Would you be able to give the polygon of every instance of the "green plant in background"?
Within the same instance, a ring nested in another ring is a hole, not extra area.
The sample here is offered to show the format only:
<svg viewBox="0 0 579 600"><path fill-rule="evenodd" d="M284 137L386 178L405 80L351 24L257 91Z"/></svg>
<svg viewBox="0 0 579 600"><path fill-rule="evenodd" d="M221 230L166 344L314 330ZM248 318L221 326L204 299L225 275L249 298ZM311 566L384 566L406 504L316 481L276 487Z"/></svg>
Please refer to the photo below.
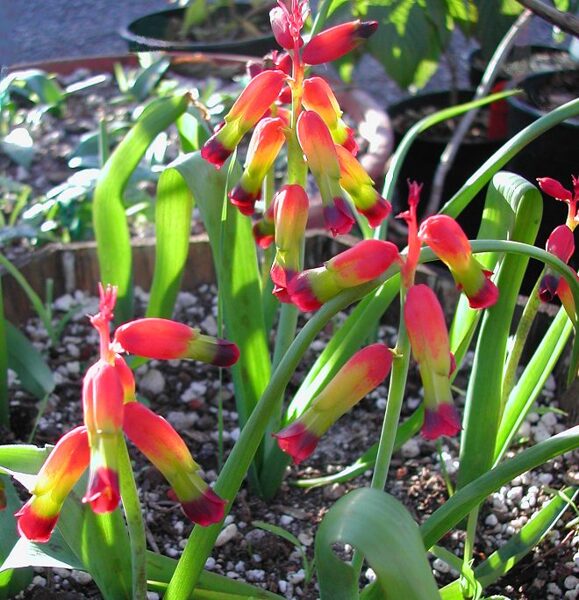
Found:
<svg viewBox="0 0 579 600"><path fill-rule="evenodd" d="M309 68L341 57L375 32L376 22L351 22L321 31L330 2L322 5L311 40L302 44L301 33L308 7L296 0L271 12L276 41L289 52L252 78L214 132L197 152L202 126L194 125L190 94L169 95L150 104L103 165L94 193L94 224L103 282L111 285L93 322L101 335L101 359L85 378L85 426L72 431L80 456L65 451L71 438L64 436L53 451L26 446L0 446L0 470L22 482L34 494L19 516L23 538L16 539L11 512L0 513L0 528L8 533L2 569L14 577L22 567L65 565L90 571L105 598L143 598L147 589L159 591L169 600L192 598L278 598L282 596L205 572L204 565L245 477L252 491L269 500L276 493L290 459L305 461L332 423L391 373L380 441L340 474L297 483L304 488L345 480L373 468L371 488L355 490L334 504L320 524L315 543L315 566L321 599L384 598L477 598L533 548L574 502L576 488L561 489L506 545L480 563L472 563L478 511L487 496L523 473L579 446L577 426L507 457L507 452L551 371L574 336L579 298L579 279L567 264L574 248L568 233L558 227L545 251L533 246L543 207L539 189L522 178L500 170L524 146L561 121L579 115L579 101L568 102L518 133L480 167L437 214L418 223L419 183L410 185L408 210L402 214L408 231L408 246L401 251L386 240L388 203L407 151L419 133L441 121L506 95L500 94L426 117L410 130L393 157L381 195L353 156L356 145L329 86L310 75ZM223 331L239 348L239 360L231 366L241 433L222 467L212 493L191 477L197 468L166 423L134 399L134 378L120 354L122 350L146 357L173 358L197 350L205 357L223 356L224 341L209 341L200 332L169 321L184 270L194 205L198 210L210 240L217 274ZM133 321L131 244L124 199L128 183L151 144L171 123L176 123L185 153L163 170L158 181L155 214L157 256L146 319ZM460 433L460 463L456 492L418 527L408 510L385 491L392 453L420 430L427 439ZM188 500L204 497L210 508L194 513L196 524L179 561L146 551L139 505L121 430L164 472L187 512ZM360 230L362 239L318 268L304 270L304 233L309 203L305 187L308 169L319 187L326 226L334 234ZM557 294L563 305L517 379L522 347L537 304L532 296L520 322L514 310L529 259L546 265L536 288L544 299ZM449 333L434 291L413 281L418 264L438 260L446 264L461 292ZM312 343L338 312L357 302L290 399L285 389ZM385 312L398 296L401 316L395 348L367 343ZM486 202L477 239L468 241L454 219L485 186ZM411 357L418 363L425 401L404 423L400 419ZM475 349L463 417L453 405L452 382L470 347ZM542 177L541 188L570 207L566 227L571 233L577 222L577 189ZM438 590L426 557L428 550L459 572L456 581ZM456 557L440 541L467 519L464 555ZM84 505L80 500L86 484L58 466L70 461L76 476L86 467L89 448L94 457ZM48 543L35 547L28 539L40 539L30 512L50 517L50 527L41 530ZM341 561L332 550L335 543L350 544L356 551L351 565ZM360 590L359 573L365 559L377 575L376 581ZM235 161L241 138L253 130L243 169ZM115 318L121 323L111 343L107 323L112 319L113 289L119 291ZM276 180L275 164L285 144L287 171L283 181ZM575 335L569 367L569 382L576 380L579 354ZM57 490L57 504L47 512L41 501L47 490ZM178 447L182 460L179 467L164 452ZM298 328L298 309L314 313ZM297 544L274 525L259 525ZM184 496L192 482L199 486L192 498ZM117 506L121 496L126 525Z"/></svg>

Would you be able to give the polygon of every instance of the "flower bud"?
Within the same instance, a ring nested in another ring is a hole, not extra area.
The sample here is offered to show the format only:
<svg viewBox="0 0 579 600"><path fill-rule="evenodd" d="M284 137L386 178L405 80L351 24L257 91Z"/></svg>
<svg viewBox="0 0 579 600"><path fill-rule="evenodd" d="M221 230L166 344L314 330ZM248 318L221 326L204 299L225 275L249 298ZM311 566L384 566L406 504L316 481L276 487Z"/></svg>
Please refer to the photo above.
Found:
<svg viewBox="0 0 579 600"><path fill-rule="evenodd" d="M458 223L448 215L435 215L428 218L422 223L418 235L421 241L427 244L433 251L449 268L458 288L466 294L471 308L482 309L494 305L498 298L498 289L490 280L491 272L484 269L472 254L471 247L468 239Z"/></svg>
<svg viewBox="0 0 579 600"><path fill-rule="evenodd" d="M183 440L168 422L138 402L128 404L126 408L123 427L127 436L164 476L172 487L174 493L181 504L184 512L192 521L202 526L208 526L223 519L226 502L217 496L198 474L199 466L194 460Z"/></svg>
<svg viewBox="0 0 579 600"><path fill-rule="evenodd" d="M573 191L564 188L561 183L554 179L548 177L544 178L538 178L537 181L542 191L560 201L567 203L568 207L568 214L566 224L572 232L576 228L579 223L579 216L577 213L577 203L579 200L579 178L572 175Z"/></svg>
<svg viewBox="0 0 579 600"><path fill-rule="evenodd" d="M371 391L384 381L392 367L392 353L384 344L376 343L361 349L351 358L346 363L312 402L311 406L295 421L281 431L274 435L281 450L289 454L296 464L307 458L315 449L320 438L338 419L352 408Z"/></svg>
<svg viewBox="0 0 579 600"><path fill-rule="evenodd" d="M256 125L275 101L284 86L287 76L280 70L265 70L252 79L237 99L225 119L225 123L211 136L201 149L201 156L218 168L222 166L246 133Z"/></svg>
<svg viewBox="0 0 579 600"><path fill-rule="evenodd" d="M374 183L362 166L350 152L344 147L336 145L336 149L341 173L340 182L341 187L349 194L357 210L366 217L371 227L378 227L381 223L391 212L391 206L389 202L382 197L374 187Z"/></svg>
<svg viewBox="0 0 579 600"><path fill-rule="evenodd" d="M273 164L285 140L284 123L280 118L264 118L257 125L254 131L250 142L244 167L244 171L239 182L228 194L231 201L244 215L251 215L254 211L254 204L261 194L261 187L263 180Z"/></svg>
<svg viewBox="0 0 579 600"><path fill-rule="evenodd" d="M328 29L314 36L304 48L302 56L305 63L311 65L316 65L337 60L357 47L374 33L377 29L378 25L378 21L368 21L364 22L357 20L350 22L341 24Z"/></svg>
<svg viewBox="0 0 579 600"><path fill-rule="evenodd" d="M20 535L31 541L42 543L49 541L65 499L88 466L90 455L86 427L77 427L60 438L39 472L31 492L33 497L14 515L18 518L18 528Z"/></svg>
<svg viewBox="0 0 579 600"><path fill-rule="evenodd" d="M288 292L293 303L302 311L316 310L324 303L345 289L357 286L375 279L381 275L395 262L399 260L398 248L392 243L386 241L370 239L361 241L351 248L335 256L322 267L306 270L295 276L288 285Z"/></svg>
<svg viewBox="0 0 579 600"><path fill-rule="evenodd" d="M434 292L427 285L419 284L411 287L408 291L404 306L404 319L414 358L418 364L420 374L424 389L425 419L422 431L423 437L430 440L435 439L443 435L456 435L461 429L459 418L453 403L450 382L450 375L453 369L453 358L450 352L448 334L443 311Z"/></svg>
<svg viewBox="0 0 579 600"><path fill-rule="evenodd" d="M171 320L158 318L145 318L128 322L115 330L115 340L126 352L149 358L162 360L167 359L193 359L223 367L234 365L239 356L239 350L235 344L226 340L201 334L199 330Z"/></svg>

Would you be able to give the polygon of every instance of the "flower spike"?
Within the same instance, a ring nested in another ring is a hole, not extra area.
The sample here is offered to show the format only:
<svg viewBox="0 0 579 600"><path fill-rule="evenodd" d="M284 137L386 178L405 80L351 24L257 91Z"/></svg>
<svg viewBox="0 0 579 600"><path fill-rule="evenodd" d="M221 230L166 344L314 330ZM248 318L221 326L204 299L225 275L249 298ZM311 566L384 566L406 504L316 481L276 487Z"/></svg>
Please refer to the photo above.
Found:
<svg viewBox="0 0 579 600"><path fill-rule="evenodd" d="M391 242L370 239L361 241L351 248L335 256L321 267L304 271L295 276L289 283L288 290L291 300L301 311L309 311L318 309L321 305L345 289L357 286L370 281L380 276L395 262L400 261L397 247Z"/></svg>
<svg viewBox="0 0 579 600"><path fill-rule="evenodd" d="M448 333L442 309L434 292L427 285L419 284L411 287L408 291L404 307L404 319L414 358L418 364L424 390L425 419L421 434L426 439L433 440L443 435L454 436L461 430L460 420L453 403L450 384L450 375L454 367L454 363L449 347Z"/></svg>
<svg viewBox="0 0 579 600"><path fill-rule="evenodd" d="M226 502L217 496L198 474L199 466L194 460L183 440L168 422L137 401L126 406L123 428L127 436L164 476L172 487L175 495L181 504L184 512L192 521L202 526L208 526L223 519Z"/></svg>
<svg viewBox="0 0 579 600"><path fill-rule="evenodd" d="M223 367L228 367L236 363L239 356L239 350L235 344L226 340L202 334L199 329L195 329L171 320L159 318L145 318L132 321L120 326L115 332L115 342L127 352L140 356L157 359L192 359Z"/></svg>
<svg viewBox="0 0 579 600"><path fill-rule="evenodd" d="M341 173L340 182L341 187L349 194L358 212L364 215L367 219L371 227L378 227L381 223L391 212L391 206L389 202L382 197L374 187L374 183L362 166L350 152L343 146L335 145Z"/></svg>
<svg viewBox="0 0 579 600"><path fill-rule="evenodd" d="M420 240L427 244L437 256L441 260L448 266L459 289L465 292L471 308L482 309L494 305L498 298L498 290L494 283L490 281L490 272L485 270L473 256L468 239L458 223L448 215L435 215L423 221L418 234Z"/></svg>
<svg viewBox="0 0 579 600"><path fill-rule="evenodd" d="M302 241L304 237L308 216L309 200L305 191L299 184L284 185L276 195L272 202L275 221L275 235L276 253L270 274L274 285L273 293L281 302L291 302L287 289L289 282L300 269L300 260Z"/></svg>
<svg viewBox="0 0 579 600"><path fill-rule="evenodd" d="M201 149L201 157L213 164L216 168L220 168L236 147L247 132L253 128L275 101L282 89L287 78L286 74L278 70L266 70L254 77L240 95L225 118L224 124L211 136Z"/></svg>
<svg viewBox="0 0 579 600"><path fill-rule="evenodd" d="M273 164L285 140L284 123L281 118L264 118L257 125L251 138L244 167L244 171L239 182L228 194L231 201L239 209L242 214L249 215L253 214L255 202L260 196L263 179Z"/></svg>
<svg viewBox="0 0 579 600"><path fill-rule="evenodd" d="M302 56L305 63L311 65L316 65L337 60L357 47L377 31L378 21L365 21L355 20L355 21L344 23L325 30L314 36L304 48Z"/></svg>
<svg viewBox="0 0 579 600"><path fill-rule="evenodd" d="M18 528L20 535L34 542L44 543L48 541L56 524L63 504L68 494L89 465L90 454L86 427L81 426L74 429L60 438L37 475L36 481L31 491L32 497L15 515L18 519Z"/></svg>
<svg viewBox="0 0 579 600"><path fill-rule="evenodd" d="M334 143L328 128L320 116L315 111L303 111L297 119L297 132L298 140L307 160L308 165L319 187L323 205L323 214L326 226L334 236L348 233L351 229L355 222L339 183L340 177L340 169Z"/></svg>
<svg viewBox="0 0 579 600"><path fill-rule="evenodd" d="M306 459L315 449L320 438L332 425L386 378L390 371L393 359L391 351L383 344L377 343L366 347L354 354L313 401L310 407L295 421L281 431L274 435L281 450L289 454L296 464Z"/></svg>

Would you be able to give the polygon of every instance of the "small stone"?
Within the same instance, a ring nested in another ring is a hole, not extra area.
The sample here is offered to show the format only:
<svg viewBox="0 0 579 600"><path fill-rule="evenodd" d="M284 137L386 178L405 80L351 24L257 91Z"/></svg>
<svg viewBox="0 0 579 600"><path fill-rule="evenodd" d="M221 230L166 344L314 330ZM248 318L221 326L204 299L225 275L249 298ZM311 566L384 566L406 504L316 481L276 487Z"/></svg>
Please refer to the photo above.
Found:
<svg viewBox="0 0 579 600"><path fill-rule="evenodd" d="M156 592L152 591L148 591L147 594L147 600L159 600L160 598L159 594Z"/></svg>
<svg viewBox="0 0 579 600"><path fill-rule="evenodd" d="M538 443L549 439L552 435L551 431L547 427L543 422L539 422L534 428L532 428L534 440Z"/></svg>
<svg viewBox="0 0 579 600"><path fill-rule="evenodd" d="M436 558L433 562L433 567L437 572L445 574L450 572L450 567L447 563L442 560L438 558Z"/></svg>
<svg viewBox="0 0 579 600"><path fill-rule="evenodd" d="M219 534L215 543L215 547L220 547L226 544L231 541L236 537L238 533L238 529L235 523L231 523L224 528Z"/></svg>
<svg viewBox="0 0 579 600"><path fill-rule="evenodd" d="M86 585L88 584L93 580L90 574L86 572L78 570L72 570L71 575L72 579L82 585Z"/></svg>
<svg viewBox="0 0 579 600"><path fill-rule="evenodd" d="M241 573L245 572L245 562L243 561L238 561L234 567L236 572Z"/></svg>
<svg viewBox="0 0 579 600"><path fill-rule="evenodd" d="M71 570L62 568L54 568L52 572L62 578L68 578L71 574Z"/></svg>
<svg viewBox="0 0 579 600"><path fill-rule="evenodd" d="M377 409L382 411L385 410L387 404L387 400L384 398L378 398L375 403L375 405Z"/></svg>
<svg viewBox="0 0 579 600"><path fill-rule="evenodd" d="M546 412L541 418L541 422L548 428L553 428L557 423L557 419L556 415L552 412Z"/></svg>
<svg viewBox="0 0 579 600"><path fill-rule="evenodd" d="M253 582L259 582L264 581L265 577L265 571L260 569L254 569L250 570L248 570L245 574L248 581Z"/></svg>
<svg viewBox="0 0 579 600"><path fill-rule="evenodd" d="M307 547L311 546L314 540L312 536L304 532L301 533L297 535L298 539L303 545Z"/></svg>
<svg viewBox="0 0 579 600"><path fill-rule="evenodd" d="M216 560L212 557L208 557L205 564L205 568L208 570L212 570L215 568L216 564Z"/></svg>
<svg viewBox="0 0 579 600"><path fill-rule="evenodd" d="M485 520L485 524L490 527L495 527L498 523L498 519L495 514L491 514L487 516Z"/></svg>
<svg viewBox="0 0 579 600"><path fill-rule="evenodd" d="M553 480L553 475L549 473L543 473L539 474L538 478L541 483L542 484L547 486L551 484Z"/></svg>
<svg viewBox="0 0 579 600"><path fill-rule="evenodd" d="M286 593L288 586L288 582L284 580L279 580L278 583L278 591L284 594Z"/></svg>
<svg viewBox="0 0 579 600"><path fill-rule="evenodd" d="M217 323L214 317L210 315L201 322L200 326L204 333L211 336L217 336L218 331Z"/></svg>
<svg viewBox="0 0 579 600"><path fill-rule="evenodd" d="M301 583L305 580L305 573L303 569L301 569L296 572L288 575L288 580L291 584L296 585L300 584Z"/></svg>
<svg viewBox="0 0 579 600"><path fill-rule="evenodd" d="M343 496L346 490L344 486L337 483L335 483L330 486L324 487L323 494L324 498L330 500L336 500Z"/></svg>
<svg viewBox="0 0 579 600"><path fill-rule="evenodd" d="M196 423L199 419L199 415L194 412L185 413L178 411L172 411L167 414L167 421L174 427L178 430L187 430Z"/></svg>
<svg viewBox="0 0 579 600"><path fill-rule="evenodd" d="M414 458L419 456L421 452L419 442L415 439L410 439L403 445L401 449L401 453L404 458Z"/></svg>
<svg viewBox="0 0 579 600"><path fill-rule="evenodd" d="M162 373L156 369L150 369L139 381L139 387L142 393L147 396L152 397L158 396L160 394L165 390L165 379Z"/></svg>
<svg viewBox="0 0 579 600"><path fill-rule="evenodd" d="M527 415L527 420L532 423L534 423L538 422L540 418L538 414L534 412L532 412Z"/></svg>
<svg viewBox="0 0 579 600"><path fill-rule="evenodd" d="M562 594L562 590L556 583L552 582L547 584L547 592L556 596L556 597L560 597Z"/></svg>
<svg viewBox="0 0 579 600"><path fill-rule="evenodd" d="M515 503L519 502L522 499L523 495L523 488L520 486L516 486L512 488L507 492L507 499Z"/></svg>
<svg viewBox="0 0 579 600"><path fill-rule="evenodd" d="M365 572L365 576L367 580L367 581L372 582L376 580L376 574L372 568L368 568Z"/></svg>
<svg viewBox="0 0 579 600"><path fill-rule="evenodd" d="M291 524L294 520L294 518L288 515L282 515L280 518L280 525L285 526L287 526Z"/></svg>
<svg viewBox="0 0 579 600"><path fill-rule="evenodd" d="M579 578L573 575L570 575L564 579L564 587L568 590L575 589L579 584Z"/></svg>
<svg viewBox="0 0 579 600"><path fill-rule="evenodd" d="M43 577L39 575L37 575L32 579L32 584L41 587L45 587L47 582L46 578Z"/></svg>
<svg viewBox="0 0 579 600"><path fill-rule="evenodd" d="M579 589L574 589L576 590L572 590L566 591L566 592L564 596L565 600L576 600L579 596Z"/></svg>

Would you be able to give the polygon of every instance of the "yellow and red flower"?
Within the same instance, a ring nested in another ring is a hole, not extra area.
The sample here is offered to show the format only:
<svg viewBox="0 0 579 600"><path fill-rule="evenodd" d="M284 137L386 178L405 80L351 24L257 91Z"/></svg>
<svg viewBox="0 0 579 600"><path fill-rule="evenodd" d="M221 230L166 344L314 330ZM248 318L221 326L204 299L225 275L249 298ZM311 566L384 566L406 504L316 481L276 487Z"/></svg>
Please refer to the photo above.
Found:
<svg viewBox="0 0 579 600"><path fill-rule="evenodd" d="M288 75L279 70L266 70L254 77L236 100L230 111L225 117L224 121L204 145L201 150L201 157L213 164L216 168L220 168L239 143L245 134L257 124L277 98L285 84Z"/></svg>
<svg viewBox="0 0 579 600"><path fill-rule="evenodd" d="M430 247L439 259L443 261L449 268L458 288L466 294L471 308L480 309L494 305L498 298L498 289L490 279L492 273L484 269L473 255L469 241L459 224L453 219L446 215L435 215L428 218L421 224L418 234L419 239Z"/></svg>
<svg viewBox="0 0 579 600"><path fill-rule="evenodd" d="M288 287L288 292L292 302L303 311L317 310L321 305L345 289L357 286L370 281L380 276L399 259L398 249L392 242L371 239L361 241L351 248L335 256L319 268L305 270L290 280Z"/></svg>
<svg viewBox="0 0 579 600"><path fill-rule="evenodd" d="M384 344L376 343L359 350L338 372L334 377L312 402L309 408L294 422L274 435L281 450L290 455L296 464L308 458L315 449L320 438L338 419L352 408L371 391L384 381L390 371L392 363L392 353Z"/></svg>
<svg viewBox="0 0 579 600"><path fill-rule="evenodd" d="M579 178L572 175L573 190L568 190L558 181L549 177L539 178L537 180L542 191L560 201L567 203L568 207L568 214L566 224L568 228L573 232L579 223L579 216L577 213L577 204L579 200Z"/></svg>
<svg viewBox="0 0 579 600"><path fill-rule="evenodd" d="M424 389L425 419L421 434L427 439L432 440L444 435L453 436L461 430L460 420L452 399L450 376L454 368L454 360L450 351L448 334L442 309L434 292L427 285L419 284L411 287L408 291L404 306L404 319L414 358L418 364L420 374Z"/></svg>

